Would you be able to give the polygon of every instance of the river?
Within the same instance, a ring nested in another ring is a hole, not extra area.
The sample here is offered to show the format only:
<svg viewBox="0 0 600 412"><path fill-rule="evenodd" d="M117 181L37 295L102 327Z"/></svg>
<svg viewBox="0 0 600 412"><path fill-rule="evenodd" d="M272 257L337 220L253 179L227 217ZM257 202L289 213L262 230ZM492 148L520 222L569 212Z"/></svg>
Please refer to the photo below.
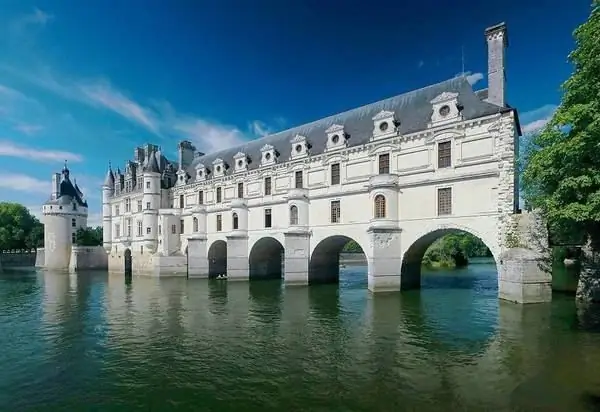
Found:
<svg viewBox="0 0 600 412"><path fill-rule="evenodd" d="M245 411L534 411L598 411L600 392L600 334L591 327L599 320L592 314L583 321L577 314L572 296L555 295L552 304L522 306L498 301L495 266L484 260L460 270L427 272L423 275L423 290L373 296L366 291L366 267L348 261L342 272L340 284L283 289L279 282L269 281L246 283L203 280L136 278L127 285L122 276L96 272L73 275L22 270L0 274L0 411Z"/></svg>

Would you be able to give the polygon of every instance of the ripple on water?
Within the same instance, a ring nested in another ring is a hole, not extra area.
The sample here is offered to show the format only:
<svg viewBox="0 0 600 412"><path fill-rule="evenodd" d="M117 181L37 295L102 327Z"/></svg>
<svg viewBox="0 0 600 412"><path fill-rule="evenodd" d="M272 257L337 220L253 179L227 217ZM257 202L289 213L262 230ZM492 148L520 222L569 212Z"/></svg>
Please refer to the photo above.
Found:
<svg viewBox="0 0 600 412"><path fill-rule="evenodd" d="M321 285L308 288L283 289L280 282L237 283L135 278L131 285L107 274L81 274L75 277L56 274L0 275L0 331L0 343L5 350L0 353L0 410L79 410L83 407L99 410L157 410L256 411L289 409L294 411L451 410L533 410L537 407L574 411L589 409L600 389L600 379L596 366L600 364L599 310L578 313L571 299L556 297L552 304L526 307L498 302L495 266L482 264L462 271L426 273L423 278L423 290L374 296L367 292L364 268L351 265L344 269L339 285Z"/></svg>

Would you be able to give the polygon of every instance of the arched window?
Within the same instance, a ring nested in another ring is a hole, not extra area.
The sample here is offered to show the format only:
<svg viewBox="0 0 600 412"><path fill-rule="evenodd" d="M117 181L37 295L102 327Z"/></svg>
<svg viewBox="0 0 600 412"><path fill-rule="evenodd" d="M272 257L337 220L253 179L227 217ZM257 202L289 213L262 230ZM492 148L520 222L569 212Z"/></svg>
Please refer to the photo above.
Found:
<svg viewBox="0 0 600 412"><path fill-rule="evenodd" d="M385 218L386 216L386 200L384 196L380 194L375 197L374 202L374 214L376 219Z"/></svg>
<svg viewBox="0 0 600 412"><path fill-rule="evenodd" d="M198 221L197 217L194 217L193 220L193 232L198 232Z"/></svg>
<svg viewBox="0 0 600 412"><path fill-rule="evenodd" d="M237 213L234 212L232 215L233 227L234 230L238 229L238 217Z"/></svg>
<svg viewBox="0 0 600 412"><path fill-rule="evenodd" d="M298 210L297 206L293 205L290 208L290 225L298 225Z"/></svg>

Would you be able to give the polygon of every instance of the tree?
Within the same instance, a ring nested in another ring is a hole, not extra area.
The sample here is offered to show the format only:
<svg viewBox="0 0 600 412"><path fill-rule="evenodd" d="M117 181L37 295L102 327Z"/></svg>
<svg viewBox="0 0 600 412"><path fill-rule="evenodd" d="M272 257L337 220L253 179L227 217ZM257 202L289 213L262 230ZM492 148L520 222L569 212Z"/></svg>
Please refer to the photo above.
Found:
<svg viewBox="0 0 600 412"><path fill-rule="evenodd" d="M27 208L20 204L8 202L0 202L0 250L29 249L43 245L43 226L36 217L32 215Z"/></svg>
<svg viewBox="0 0 600 412"><path fill-rule="evenodd" d="M89 227L87 228L79 228L75 235L75 245L82 246L98 246L103 244L103 234L102 227L99 226L94 228Z"/></svg>
<svg viewBox="0 0 600 412"><path fill-rule="evenodd" d="M540 210L548 220L551 232L556 235L567 236L579 231L589 239L594 250L599 250L600 240L600 0L593 0L591 17L574 31L576 48L568 57L574 68L573 75L562 85L563 95L559 107L550 121L532 140L533 147L524 169L523 180L525 198L532 207Z"/></svg>

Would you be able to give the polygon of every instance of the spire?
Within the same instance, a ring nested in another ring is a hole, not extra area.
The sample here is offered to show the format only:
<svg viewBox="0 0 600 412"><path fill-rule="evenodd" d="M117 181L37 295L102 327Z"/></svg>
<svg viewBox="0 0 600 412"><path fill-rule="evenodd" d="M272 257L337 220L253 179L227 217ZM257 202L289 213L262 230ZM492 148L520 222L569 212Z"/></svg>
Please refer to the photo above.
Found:
<svg viewBox="0 0 600 412"><path fill-rule="evenodd" d="M160 170L157 162L155 153L153 153L150 157L144 171L147 172L156 173L160 173Z"/></svg>
<svg viewBox="0 0 600 412"><path fill-rule="evenodd" d="M67 160L64 161L64 166L62 172L63 176L65 180L69 180L69 174L70 172L67 165Z"/></svg>
<svg viewBox="0 0 600 412"><path fill-rule="evenodd" d="M112 166L110 160L108 169L103 186L110 188L114 188L115 179L112 170Z"/></svg>

